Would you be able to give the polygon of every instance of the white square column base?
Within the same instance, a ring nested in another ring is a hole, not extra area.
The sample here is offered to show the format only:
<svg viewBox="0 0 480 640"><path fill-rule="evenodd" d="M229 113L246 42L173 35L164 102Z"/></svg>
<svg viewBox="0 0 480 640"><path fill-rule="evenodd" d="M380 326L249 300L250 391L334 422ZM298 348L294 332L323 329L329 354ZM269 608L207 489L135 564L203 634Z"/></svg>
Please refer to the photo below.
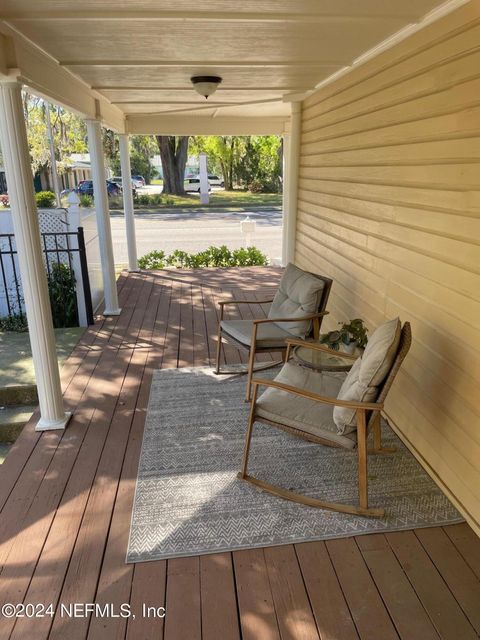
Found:
<svg viewBox="0 0 480 640"><path fill-rule="evenodd" d="M114 310L106 309L103 311L102 315L106 317L107 316L119 316L121 313L122 309L120 308Z"/></svg>
<svg viewBox="0 0 480 640"><path fill-rule="evenodd" d="M57 420L48 420L41 418L38 422L35 427L35 431L63 430L66 426L70 420L72 416L72 412L65 412L64 418Z"/></svg>

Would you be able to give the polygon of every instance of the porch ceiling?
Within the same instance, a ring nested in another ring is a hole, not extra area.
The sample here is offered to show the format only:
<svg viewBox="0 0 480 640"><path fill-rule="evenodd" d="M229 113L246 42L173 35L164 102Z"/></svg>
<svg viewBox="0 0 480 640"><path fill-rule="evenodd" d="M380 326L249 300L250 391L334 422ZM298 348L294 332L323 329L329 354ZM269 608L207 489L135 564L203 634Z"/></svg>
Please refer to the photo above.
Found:
<svg viewBox="0 0 480 640"><path fill-rule="evenodd" d="M244 0L236 4L228 0L203 0L195 4L188 0L137 0L83 0L80 8L69 0L2 0L0 31L12 38L17 50L15 63L29 85L48 94L49 87L42 88L42 73L23 70L21 51L30 50L56 66L59 78L68 78L96 101L94 107L114 129L125 115L131 131L141 129L147 123L157 130L166 115L169 123L194 115L198 128L213 118L218 119L220 130L223 122L238 118L275 118L280 129L290 113L289 100L310 91L332 74L352 64L355 59L401 29L420 20L440 3L436 0L297 0ZM224 80L208 103L193 90L189 77L202 74L219 75ZM75 107L82 112L82 104Z"/></svg>

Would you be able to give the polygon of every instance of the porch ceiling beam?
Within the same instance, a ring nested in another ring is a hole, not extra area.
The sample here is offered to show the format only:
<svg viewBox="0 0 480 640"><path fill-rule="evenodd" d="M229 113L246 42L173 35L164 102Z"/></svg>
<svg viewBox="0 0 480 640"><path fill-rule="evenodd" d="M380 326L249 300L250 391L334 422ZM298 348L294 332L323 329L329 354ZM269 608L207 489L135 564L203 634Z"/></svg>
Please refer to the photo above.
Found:
<svg viewBox="0 0 480 640"><path fill-rule="evenodd" d="M157 92L192 92L192 86L162 86L151 85L123 86L95 85L90 88L96 91L134 91ZM255 92L277 92L281 93L286 92L292 93L310 90L310 86L294 87L285 86L263 87L247 86L249 87L231 86L222 83L222 90L229 92L242 92L246 93Z"/></svg>
<svg viewBox="0 0 480 640"><path fill-rule="evenodd" d="M157 100L153 99L151 100L118 100L112 101L112 105L147 105L151 104L160 105L171 105L175 106L188 105L192 107L205 108L231 106L241 106L245 104L244 102L229 102L209 101L207 105L198 101L181 100L173 101ZM276 98L272 101L278 102L281 98ZM251 102L246 104L252 104Z"/></svg>
<svg viewBox="0 0 480 640"><path fill-rule="evenodd" d="M155 98L143 100L142 99L136 100L114 100L110 103L116 105L129 104L148 104L177 105L189 105L195 108L204 109L208 109L213 106L230 107L245 106L255 104L275 103L282 101L282 96L279 96L271 98L261 98L254 100L218 101L213 100L203 101L201 102L195 99L191 100L171 100L167 101Z"/></svg>
<svg viewBox="0 0 480 640"><path fill-rule="evenodd" d="M277 61L273 62L264 60L260 61L247 61L243 62L222 60L214 61L188 60L103 60L96 59L90 60L60 60L59 65L65 67L76 67L80 66L91 67L163 67L181 68L184 67L203 68L275 68L313 68L338 67L351 62L350 58L345 57L341 59L329 60L321 60Z"/></svg>
<svg viewBox="0 0 480 640"><path fill-rule="evenodd" d="M190 103L190 106L184 108L172 109L166 113L170 114L196 111L194 112L208 111L214 108L221 109L262 104L280 103L279 99L273 98L274 99L269 99L231 103L226 103L222 104L214 103L204 104L200 103ZM132 103L135 104L143 104L141 103Z"/></svg>
<svg viewBox="0 0 480 640"><path fill-rule="evenodd" d="M415 20L419 17L413 13L401 11L392 13L369 14L353 13L349 15L332 13L310 13L223 12L199 11L119 10L95 10L90 11L80 10L48 10L23 12L19 11L7 11L2 14L5 19L18 22L25 21L69 21L73 20L92 21L105 20L103 21L145 20L194 22L203 21L227 22L300 23L356 22L361 23L377 20L383 21L388 20L396 21L401 20Z"/></svg>
<svg viewBox="0 0 480 640"><path fill-rule="evenodd" d="M280 135L287 129L289 117L236 117L218 116L214 118L206 116L202 117L161 115L155 114L133 114L126 117L127 130L129 134L191 135L272 135L276 134Z"/></svg>

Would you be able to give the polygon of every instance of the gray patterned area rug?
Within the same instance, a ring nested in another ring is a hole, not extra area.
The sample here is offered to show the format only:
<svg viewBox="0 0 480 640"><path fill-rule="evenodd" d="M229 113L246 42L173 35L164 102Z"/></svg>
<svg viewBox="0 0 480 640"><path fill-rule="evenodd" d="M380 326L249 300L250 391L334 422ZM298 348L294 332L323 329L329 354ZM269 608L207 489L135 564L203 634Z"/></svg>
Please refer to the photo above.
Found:
<svg viewBox="0 0 480 640"><path fill-rule="evenodd" d="M154 371L138 474L127 557L127 562L138 562L232 550L447 524L462 521L460 515L410 453L388 427L384 424L384 443L398 446L397 454L389 456L369 456L370 504L386 507L386 516L382 519L359 517L300 505L260 491L236 477L240 465L249 406L243 401L246 380L244 376L216 376L207 368L186 368ZM356 453L309 443L268 426L256 424L254 432L249 471L258 477L294 490L333 501L356 502Z"/></svg>

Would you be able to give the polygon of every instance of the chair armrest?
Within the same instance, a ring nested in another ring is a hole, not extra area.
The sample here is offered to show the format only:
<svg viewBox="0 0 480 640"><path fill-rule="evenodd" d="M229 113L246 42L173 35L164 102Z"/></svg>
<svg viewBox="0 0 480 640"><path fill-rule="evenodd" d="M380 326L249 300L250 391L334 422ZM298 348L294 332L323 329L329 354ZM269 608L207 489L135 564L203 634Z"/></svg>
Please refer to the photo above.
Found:
<svg viewBox="0 0 480 640"><path fill-rule="evenodd" d="M219 306L223 307L223 306L235 304L265 304L270 303L273 301L273 297L272 299L264 300L226 300L220 301L218 302Z"/></svg>
<svg viewBox="0 0 480 640"><path fill-rule="evenodd" d="M268 318L252 320L254 325L268 323L296 322L302 321L311 320L322 317L328 314L328 311L321 312L300 317L280 318Z"/></svg>
<svg viewBox="0 0 480 640"><path fill-rule="evenodd" d="M379 411L383 410L383 403L372 403L342 400L341 399L320 395L313 392L288 385L272 380L256 378L252 378L252 385L257 386L261 385L267 387L276 388L293 394L325 404L355 409Z"/></svg>
<svg viewBox="0 0 480 640"><path fill-rule="evenodd" d="M329 348L324 345L317 342L309 342L301 339L287 338L286 341L287 345L295 346L299 346L313 350L318 351L322 351L338 357L340 357L351 360L357 360L360 356L335 350Z"/></svg>

